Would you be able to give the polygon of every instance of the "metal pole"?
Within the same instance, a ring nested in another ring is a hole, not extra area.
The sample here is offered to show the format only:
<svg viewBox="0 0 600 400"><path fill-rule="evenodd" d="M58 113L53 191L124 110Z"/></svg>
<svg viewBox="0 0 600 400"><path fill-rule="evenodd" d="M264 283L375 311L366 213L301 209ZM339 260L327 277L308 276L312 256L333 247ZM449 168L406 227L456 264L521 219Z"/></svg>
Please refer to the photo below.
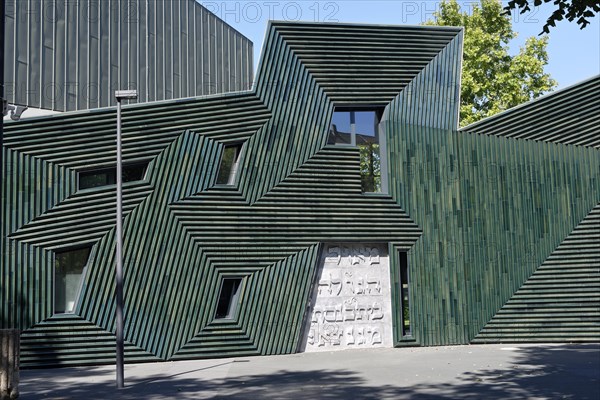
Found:
<svg viewBox="0 0 600 400"><path fill-rule="evenodd" d="M117 103L117 154L116 177L117 190L116 197L116 372L117 388L124 388L124 314L123 283L124 279L123 274L123 261L122 248L123 244L122 191L122 168L121 107L121 101L124 99L137 99L137 91L133 90L116 90L115 95Z"/></svg>
<svg viewBox="0 0 600 400"><path fill-rule="evenodd" d="M121 137L121 98L117 97L117 155L116 178L117 189L116 200L116 372L117 388L124 388L124 341L123 294L123 277L122 254L122 160Z"/></svg>
<svg viewBox="0 0 600 400"><path fill-rule="evenodd" d="M5 47L5 0L0 0L0 108L4 109L4 65L5 59L4 55ZM4 116L3 111L0 116L3 119L0 122L0 202L4 201L3 193L4 181L4 177L3 173L4 169L3 150L3 120ZM0 259L3 259L2 254L3 245L0 245ZM0 203L0 207L4 207L4 205ZM2 228L0 232L4 233ZM1 240L5 240L2 236ZM10 317L14 317L15 313Z"/></svg>

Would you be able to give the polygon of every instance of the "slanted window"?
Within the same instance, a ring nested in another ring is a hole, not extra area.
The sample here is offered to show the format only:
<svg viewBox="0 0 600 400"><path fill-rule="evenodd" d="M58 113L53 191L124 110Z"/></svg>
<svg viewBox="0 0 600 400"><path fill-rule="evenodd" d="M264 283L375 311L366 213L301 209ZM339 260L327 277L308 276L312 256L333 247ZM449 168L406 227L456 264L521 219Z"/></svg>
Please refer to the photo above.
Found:
<svg viewBox="0 0 600 400"><path fill-rule="evenodd" d="M376 193L387 192L387 164L385 150L385 136L380 130L380 123L383 112L378 109L367 110L340 109L336 108L333 115L328 138L328 144L357 146L360 150L360 161L361 185L363 193Z"/></svg>
<svg viewBox="0 0 600 400"><path fill-rule="evenodd" d="M233 145L225 146L222 155L218 173L217 178L217 184L227 185L231 185L235 184L239 163L242 146L241 144L237 144Z"/></svg>
<svg viewBox="0 0 600 400"><path fill-rule="evenodd" d="M116 167L109 168L83 171L78 173L78 189L85 189L103 186L116 184ZM139 163L123 165L122 170L122 178L123 182L128 182L142 180L144 179L148 166L148 162L143 163Z"/></svg>
<svg viewBox="0 0 600 400"><path fill-rule="evenodd" d="M69 313L73 313L80 290L82 284L85 268L87 264L91 248L86 246L86 248L57 252L55 254L54 289L54 314Z"/></svg>
<svg viewBox="0 0 600 400"><path fill-rule="evenodd" d="M411 336L410 309L409 294L408 258L406 252L400 252L400 280L401 308L402 312L401 313L401 329L403 337Z"/></svg>
<svg viewBox="0 0 600 400"><path fill-rule="evenodd" d="M215 319L230 319L234 318L239 302L239 295L240 295L242 279L240 278L226 278L222 280L215 316Z"/></svg>

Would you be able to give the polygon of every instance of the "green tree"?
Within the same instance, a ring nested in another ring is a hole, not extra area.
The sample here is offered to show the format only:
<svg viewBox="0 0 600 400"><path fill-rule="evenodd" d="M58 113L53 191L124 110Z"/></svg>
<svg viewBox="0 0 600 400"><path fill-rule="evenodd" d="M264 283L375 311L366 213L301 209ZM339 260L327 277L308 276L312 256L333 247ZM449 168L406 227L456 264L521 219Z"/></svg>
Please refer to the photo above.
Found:
<svg viewBox="0 0 600 400"><path fill-rule="evenodd" d="M360 152L360 154L361 187L363 192L381 192L381 161L379 144L374 143L370 141L366 141L358 145Z"/></svg>
<svg viewBox="0 0 600 400"><path fill-rule="evenodd" d="M451 26L464 26L465 30L462 73L460 118L461 127L538 97L556 87L556 82L543 70L548 61L546 49L548 40L547 36L529 38L516 56L511 56L508 51L508 43L518 35L513 31L510 17L504 13L500 2L496 0L481 0L480 4L475 4L469 12L461 10L456 0L443 0L439 10L434 15L434 21L426 21L426 25Z"/></svg>
<svg viewBox="0 0 600 400"><path fill-rule="evenodd" d="M600 1L596 0L510 0L505 8L505 12L509 13L516 9L520 9L521 14L530 11L531 2L535 7L539 6L543 3L553 2L557 7L547 20L542 29L544 33L549 33L550 26L555 27L557 21L562 21L565 17L570 23L576 19L576 23L583 29L590 23L588 18L592 18L600 12Z"/></svg>

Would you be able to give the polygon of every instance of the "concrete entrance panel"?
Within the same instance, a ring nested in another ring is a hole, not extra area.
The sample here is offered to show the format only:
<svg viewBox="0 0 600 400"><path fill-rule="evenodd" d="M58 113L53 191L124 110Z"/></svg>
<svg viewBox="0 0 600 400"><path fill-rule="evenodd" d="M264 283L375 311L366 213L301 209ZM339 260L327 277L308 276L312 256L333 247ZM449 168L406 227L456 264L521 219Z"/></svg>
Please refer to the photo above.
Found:
<svg viewBox="0 0 600 400"><path fill-rule="evenodd" d="M323 255L317 272L318 278L314 288L311 306L305 322L305 336L301 350L306 352L339 350L353 348L393 347L389 257L387 253L387 244L356 244L330 243L324 245Z"/></svg>

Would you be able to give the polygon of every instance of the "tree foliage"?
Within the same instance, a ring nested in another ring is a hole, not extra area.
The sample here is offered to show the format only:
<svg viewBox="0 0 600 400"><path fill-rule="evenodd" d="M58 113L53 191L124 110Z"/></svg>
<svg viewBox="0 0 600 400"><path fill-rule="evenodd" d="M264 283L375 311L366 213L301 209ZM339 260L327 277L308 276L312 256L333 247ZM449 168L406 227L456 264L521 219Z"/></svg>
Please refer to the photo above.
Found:
<svg viewBox="0 0 600 400"><path fill-rule="evenodd" d="M379 144L371 142L368 142L358 145L360 152L360 162L361 182L362 192L381 192L381 161Z"/></svg>
<svg viewBox="0 0 600 400"><path fill-rule="evenodd" d="M462 127L469 124L538 97L554 88L557 83L543 70L549 61L546 49L548 37L529 37L517 55L511 56L508 51L508 43L518 35L513 31L510 17L504 13L500 2L496 0L481 0L480 4L475 4L469 12L461 10L456 0L443 0L432 21L426 21L427 25L452 26L465 26L462 74L460 118Z"/></svg>
<svg viewBox="0 0 600 400"><path fill-rule="evenodd" d="M530 5L532 2L535 7L539 6L543 3L553 2L557 7L547 20L542 29L542 33L549 33L550 27L555 27L557 21L562 21L565 17L570 23L576 19L576 23L580 25L580 29L584 29L590 23L588 19L593 17L600 12L600 1L596 0L510 0L504 9L507 14L516 9L520 9L520 13L522 14L530 11Z"/></svg>

